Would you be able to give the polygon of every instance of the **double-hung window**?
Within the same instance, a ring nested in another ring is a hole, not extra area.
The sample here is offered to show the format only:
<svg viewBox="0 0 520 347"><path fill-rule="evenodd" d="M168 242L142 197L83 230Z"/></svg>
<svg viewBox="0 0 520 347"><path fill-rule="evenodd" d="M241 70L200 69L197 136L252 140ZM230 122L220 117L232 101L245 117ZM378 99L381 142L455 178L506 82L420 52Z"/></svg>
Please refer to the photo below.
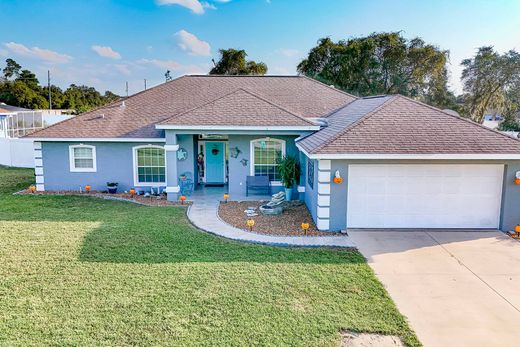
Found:
<svg viewBox="0 0 520 347"><path fill-rule="evenodd" d="M95 146L87 145L79 144L81 145L75 145L69 146L69 152L70 172L96 172L96 150Z"/></svg>
<svg viewBox="0 0 520 347"><path fill-rule="evenodd" d="M278 172L278 163L285 155L285 141L271 138L264 138L251 141L251 176L268 176L270 180L276 182L280 181L280 176Z"/></svg>
<svg viewBox="0 0 520 347"><path fill-rule="evenodd" d="M163 147L157 146L139 146L134 148L134 182L136 186L154 186L165 185L166 181L166 174L165 151Z"/></svg>

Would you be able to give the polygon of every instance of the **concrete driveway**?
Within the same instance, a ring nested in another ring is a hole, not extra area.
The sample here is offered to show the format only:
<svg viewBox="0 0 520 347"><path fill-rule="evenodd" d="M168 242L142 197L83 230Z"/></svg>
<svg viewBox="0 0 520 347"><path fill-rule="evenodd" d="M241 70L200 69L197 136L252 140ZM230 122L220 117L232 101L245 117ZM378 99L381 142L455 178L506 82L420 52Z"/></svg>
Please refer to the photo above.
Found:
<svg viewBox="0 0 520 347"><path fill-rule="evenodd" d="M427 346L520 346L520 243L499 232L491 231L364 231L349 231L350 236L393 298L402 314L406 316L422 343Z"/></svg>

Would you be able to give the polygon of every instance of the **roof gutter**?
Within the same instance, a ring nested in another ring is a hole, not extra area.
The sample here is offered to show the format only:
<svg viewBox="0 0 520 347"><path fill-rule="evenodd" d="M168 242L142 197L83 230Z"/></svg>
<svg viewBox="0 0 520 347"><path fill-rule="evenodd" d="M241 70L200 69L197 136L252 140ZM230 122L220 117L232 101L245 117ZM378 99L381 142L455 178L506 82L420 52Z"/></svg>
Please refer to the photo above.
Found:
<svg viewBox="0 0 520 347"><path fill-rule="evenodd" d="M463 153L442 153L430 154L426 153L422 154L380 154L349 153L327 154L311 154L302 148L301 144L296 143L297 148L305 154L309 159L342 160L348 159L349 160L520 160L520 154L510 154L506 153L502 154L476 153L471 153L467 154Z"/></svg>
<svg viewBox="0 0 520 347"><path fill-rule="evenodd" d="M202 130L206 131L211 130L240 130L281 131L315 131L320 130L320 125L312 126L227 126L205 125L198 126L186 125L168 125L158 124L155 129L168 130Z"/></svg>
<svg viewBox="0 0 520 347"><path fill-rule="evenodd" d="M26 139L32 140L38 142L164 142L167 140L164 138L51 138L23 137Z"/></svg>

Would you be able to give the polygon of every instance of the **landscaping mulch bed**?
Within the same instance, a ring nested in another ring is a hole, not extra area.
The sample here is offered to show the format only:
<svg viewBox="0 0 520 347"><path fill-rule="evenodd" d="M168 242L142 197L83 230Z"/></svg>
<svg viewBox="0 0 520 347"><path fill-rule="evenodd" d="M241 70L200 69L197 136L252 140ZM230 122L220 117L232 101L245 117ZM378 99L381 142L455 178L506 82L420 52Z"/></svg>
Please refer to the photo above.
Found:
<svg viewBox="0 0 520 347"><path fill-rule="evenodd" d="M171 202L173 201L168 201L165 195L153 196L146 197L142 195L132 195L128 193L122 193L110 194L106 192L94 191L90 191L89 193L76 191L56 191L32 192L28 189L19 192L16 194L23 195L52 195L75 196L90 196L110 200L125 201L150 206L176 206L183 205L188 206L192 203L186 200L183 204L179 201Z"/></svg>
<svg viewBox="0 0 520 347"><path fill-rule="evenodd" d="M304 203L297 201L286 202L284 210L281 215L262 215L258 208L261 205L267 203L264 201L230 201L219 205L219 215L222 220L231 225L238 228L249 231L246 221L250 218L243 212L250 207L254 207L259 215L251 217L255 222L252 232L256 233L289 236L329 236L340 235L336 233L324 232L318 231L308 210ZM301 223L309 223L309 228L305 234L301 228Z"/></svg>

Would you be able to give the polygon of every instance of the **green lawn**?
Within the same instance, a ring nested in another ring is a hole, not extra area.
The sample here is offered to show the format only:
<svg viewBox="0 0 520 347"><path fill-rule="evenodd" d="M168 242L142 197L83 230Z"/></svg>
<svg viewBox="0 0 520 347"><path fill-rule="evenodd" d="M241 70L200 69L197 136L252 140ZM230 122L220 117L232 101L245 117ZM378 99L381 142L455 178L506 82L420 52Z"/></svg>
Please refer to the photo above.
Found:
<svg viewBox="0 0 520 347"><path fill-rule="evenodd" d="M346 250L277 248L233 242L194 229L187 221L183 207L149 207L85 197L41 196L14 196L9 194L32 182L31 170L0 168L0 345L106 345L245 346L333 346L339 343L341 329L399 335L409 345L419 345L417 339L359 253Z"/></svg>

